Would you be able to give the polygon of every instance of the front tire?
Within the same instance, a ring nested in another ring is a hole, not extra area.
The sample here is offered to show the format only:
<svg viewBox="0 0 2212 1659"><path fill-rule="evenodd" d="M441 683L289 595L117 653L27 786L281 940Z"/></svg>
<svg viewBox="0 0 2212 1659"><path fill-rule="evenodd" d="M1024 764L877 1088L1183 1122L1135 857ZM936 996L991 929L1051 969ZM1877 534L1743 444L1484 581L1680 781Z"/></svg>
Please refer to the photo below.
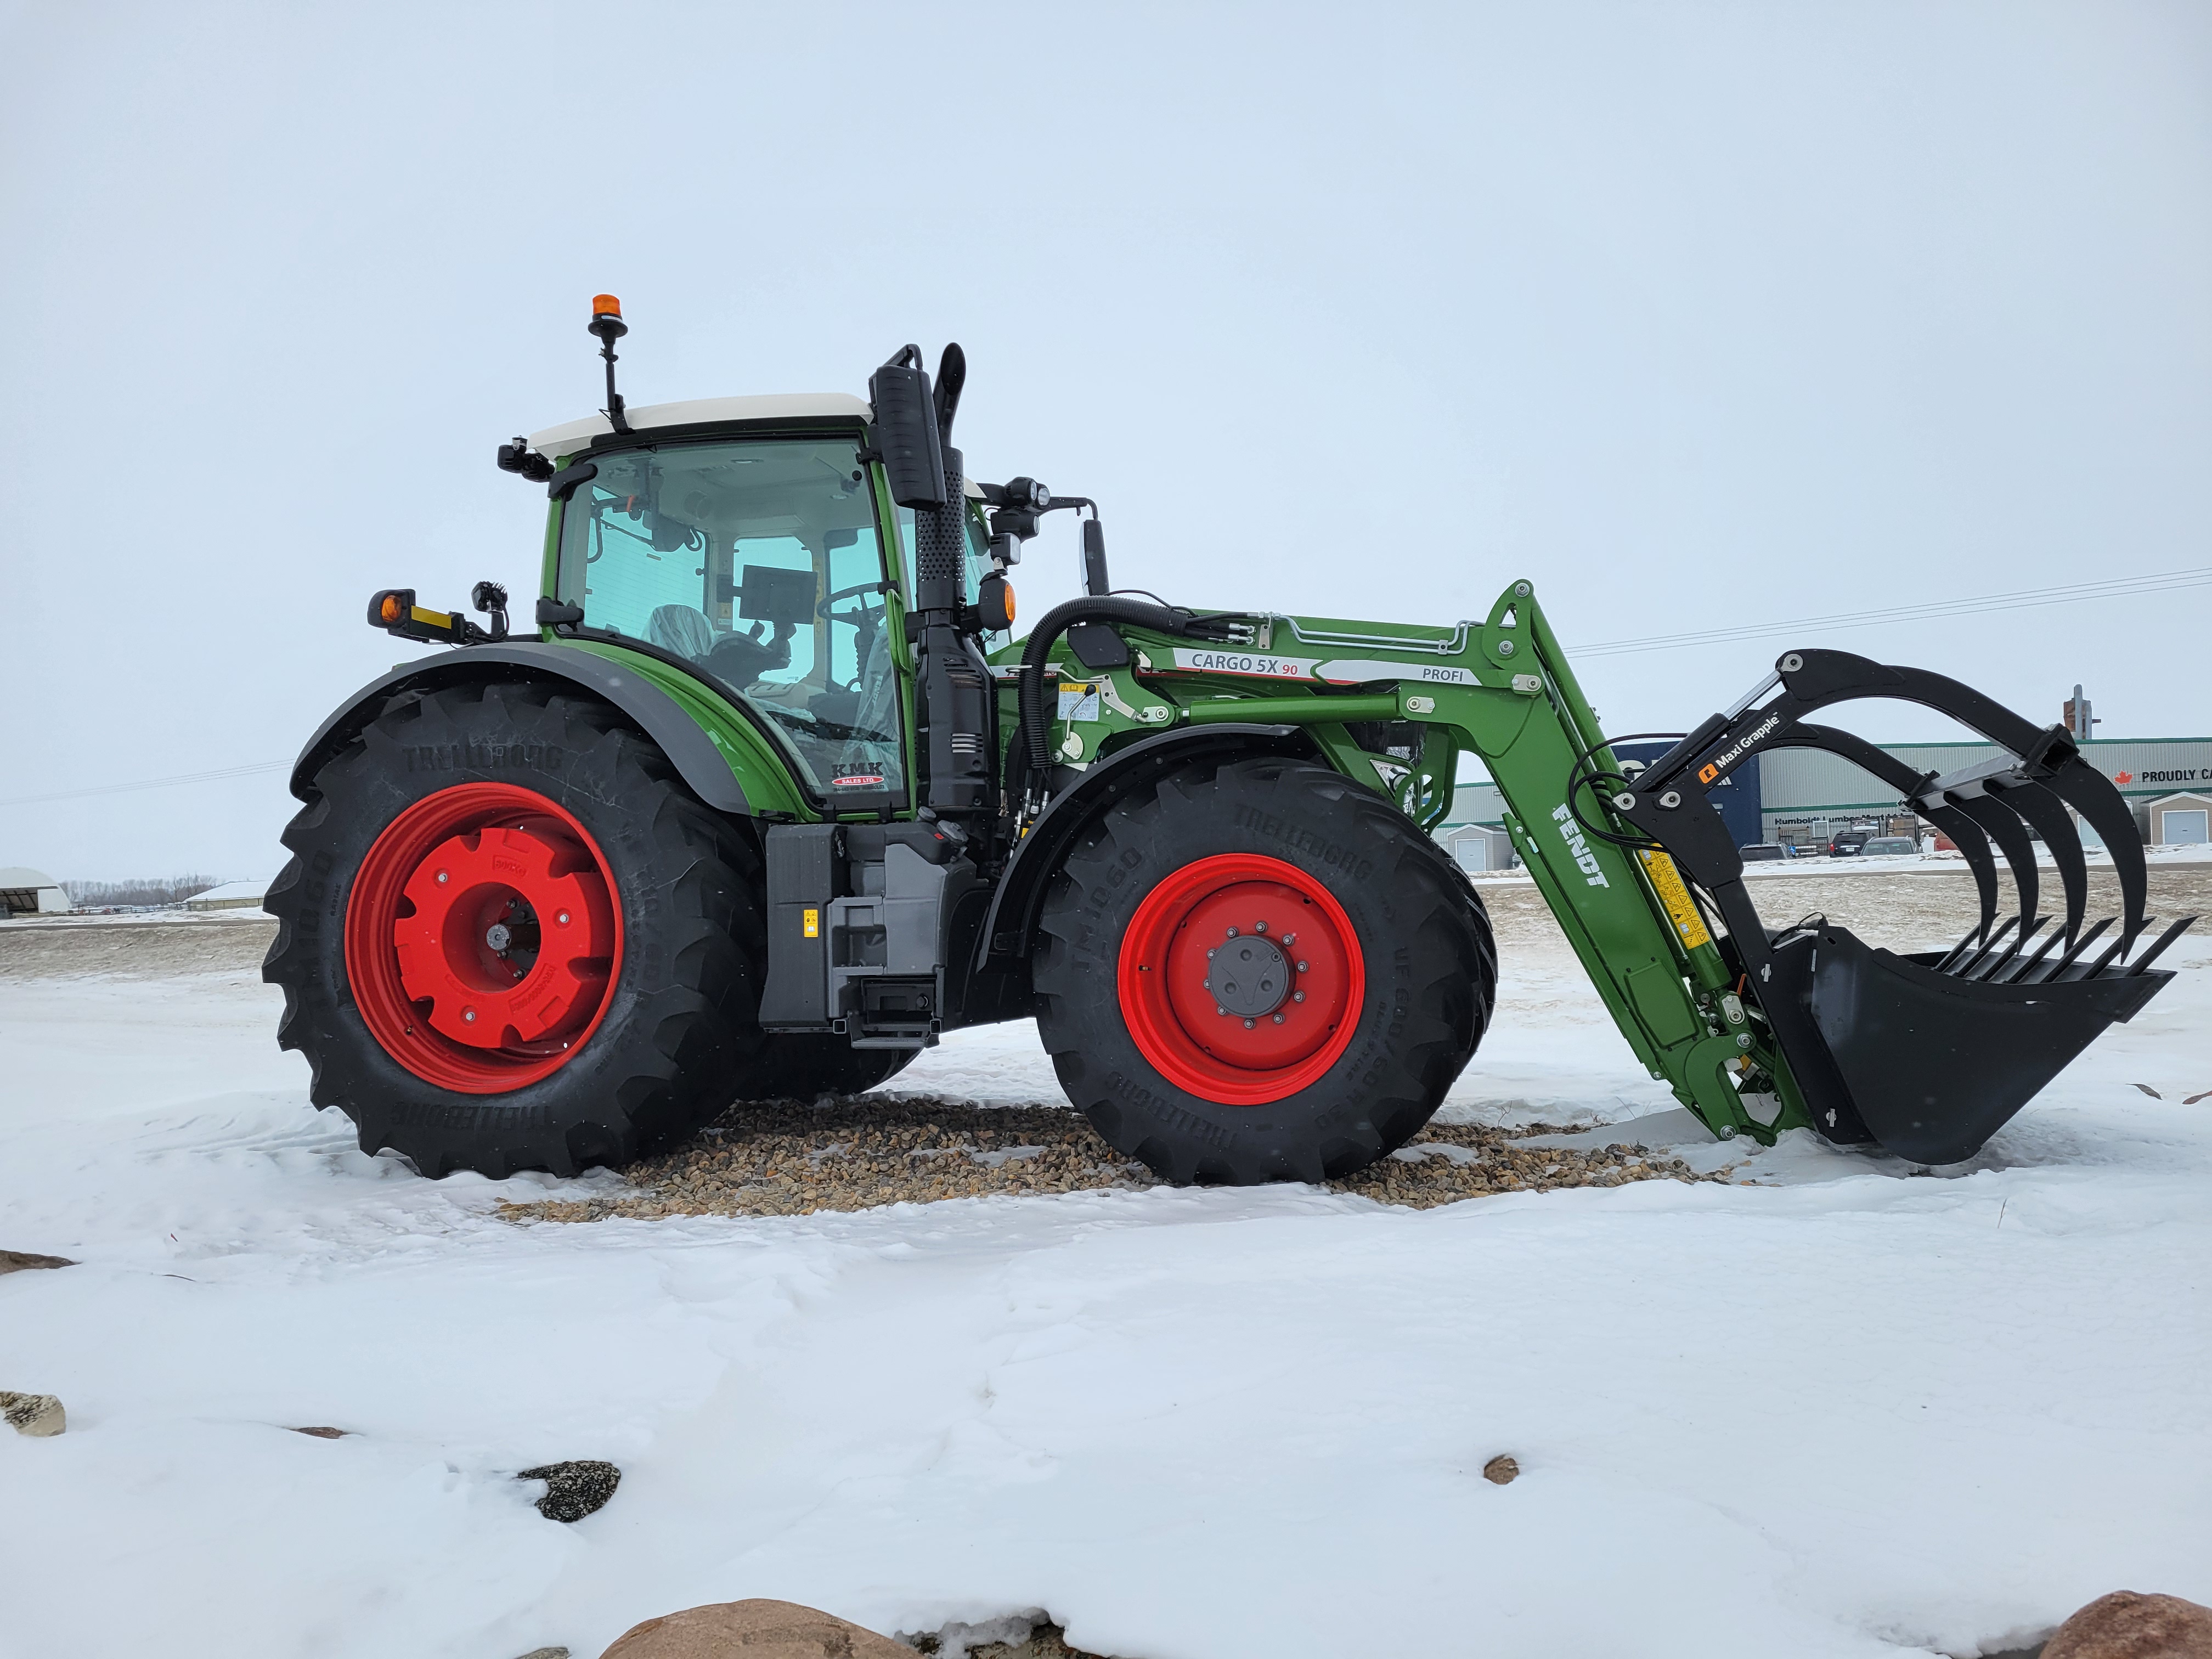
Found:
<svg viewBox="0 0 2212 1659"><path fill-rule="evenodd" d="M690 794L658 749L603 706L511 683L402 695L319 773L283 840L294 855L266 900L280 923L263 975L286 992L279 1044L304 1053L313 1070L310 1099L353 1119L364 1152L400 1152L429 1177L470 1169L495 1178L532 1168L567 1176L593 1164L618 1164L679 1137L725 1104L761 1040L756 1020L763 946L759 860L751 842Z"/></svg>
<svg viewBox="0 0 2212 1659"><path fill-rule="evenodd" d="M1033 971L1042 1035L1065 1090L1107 1140L1168 1181L1248 1183L1344 1177L1397 1148L1426 1123L1475 1049L1495 1000L1495 945L1480 898L1438 847L1394 807L1337 773L1309 763L1260 758L1179 772L1109 808L1070 853L1040 918L1044 940Z"/></svg>

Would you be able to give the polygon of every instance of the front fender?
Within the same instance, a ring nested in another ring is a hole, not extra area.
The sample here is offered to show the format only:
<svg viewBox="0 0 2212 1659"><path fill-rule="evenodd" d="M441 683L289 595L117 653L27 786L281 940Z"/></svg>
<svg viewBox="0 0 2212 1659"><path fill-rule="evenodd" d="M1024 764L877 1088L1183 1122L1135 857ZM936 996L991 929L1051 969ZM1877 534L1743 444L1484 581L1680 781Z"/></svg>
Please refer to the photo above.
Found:
<svg viewBox="0 0 2212 1659"><path fill-rule="evenodd" d="M1060 866L1066 852L1092 819L1128 789L1204 756L1273 756L1326 760L1306 730L1296 726L1224 723L1158 733L1129 744L1093 763L1077 781L1050 803L1018 847L998 885L977 941L975 967L980 971L994 959L1025 959L1049 878Z"/></svg>
<svg viewBox="0 0 2212 1659"><path fill-rule="evenodd" d="M315 772L365 730L397 692L437 690L476 680L538 679L571 685L620 710L659 747L686 784L708 805L731 814L750 814L756 810L730 763L699 724L668 694L616 661L573 647L513 641L451 650L399 667L362 687L325 720L303 748L290 775L290 793L305 802Z"/></svg>

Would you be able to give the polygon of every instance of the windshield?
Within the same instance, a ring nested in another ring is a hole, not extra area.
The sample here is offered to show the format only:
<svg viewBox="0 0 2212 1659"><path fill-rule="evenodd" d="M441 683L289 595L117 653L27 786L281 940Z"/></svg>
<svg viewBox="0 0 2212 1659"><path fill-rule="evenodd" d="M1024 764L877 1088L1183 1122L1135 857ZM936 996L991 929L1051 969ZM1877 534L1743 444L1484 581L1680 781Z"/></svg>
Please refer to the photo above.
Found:
<svg viewBox="0 0 2212 1659"><path fill-rule="evenodd" d="M872 497L853 439L678 444L594 456L597 476L575 489L562 514L558 598L583 605L585 627L641 640L691 662L790 738L812 794L872 808L877 796L904 794L896 673L885 622L885 573Z"/></svg>

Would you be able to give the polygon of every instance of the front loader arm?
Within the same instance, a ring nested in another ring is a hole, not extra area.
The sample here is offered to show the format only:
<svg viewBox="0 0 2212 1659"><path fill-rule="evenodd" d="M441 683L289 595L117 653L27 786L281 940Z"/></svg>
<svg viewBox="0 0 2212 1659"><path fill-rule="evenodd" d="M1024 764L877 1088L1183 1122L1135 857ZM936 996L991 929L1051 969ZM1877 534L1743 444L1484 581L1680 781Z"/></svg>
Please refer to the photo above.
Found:
<svg viewBox="0 0 2212 1659"><path fill-rule="evenodd" d="M1782 1057L1730 988L1731 975L1679 875L1663 854L1639 853L1605 837L1622 829L1605 809L1603 793L1575 781L1617 771L1613 756L1528 581L1502 593L1474 645L1482 689L1436 692L1434 714L1411 715L1455 725L1465 746L1480 754L1508 808L1507 826L1525 865L1622 1033L1648 1071L1720 1138L1746 1133L1769 1143L1778 1130L1806 1123L1799 1093ZM1747 1097L1772 1100L1761 1116L1747 1110ZM1517 707L1517 719L1500 718L1505 703Z"/></svg>

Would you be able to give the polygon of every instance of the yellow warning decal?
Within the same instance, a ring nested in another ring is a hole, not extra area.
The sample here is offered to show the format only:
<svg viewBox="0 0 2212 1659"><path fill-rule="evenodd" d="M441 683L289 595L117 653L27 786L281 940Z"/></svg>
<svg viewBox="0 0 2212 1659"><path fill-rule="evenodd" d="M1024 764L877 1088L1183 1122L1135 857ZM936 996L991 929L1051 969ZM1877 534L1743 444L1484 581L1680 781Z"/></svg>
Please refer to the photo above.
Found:
<svg viewBox="0 0 2212 1659"><path fill-rule="evenodd" d="M820 912L817 908L810 907L804 908L802 921L804 937L810 939L817 939L820 933Z"/></svg>
<svg viewBox="0 0 2212 1659"><path fill-rule="evenodd" d="M1711 944L1711 937L1672 860L1664 853L1638 848L1638 854L1686 950Z"/></svg>
<svg viewBox="0 0 2212 1659"><path fill-rule="evenodd" d="M410 610L410 618L418 624L451 631L453 625L453 614L434 611L420 606L412 606Z"/></svg>

